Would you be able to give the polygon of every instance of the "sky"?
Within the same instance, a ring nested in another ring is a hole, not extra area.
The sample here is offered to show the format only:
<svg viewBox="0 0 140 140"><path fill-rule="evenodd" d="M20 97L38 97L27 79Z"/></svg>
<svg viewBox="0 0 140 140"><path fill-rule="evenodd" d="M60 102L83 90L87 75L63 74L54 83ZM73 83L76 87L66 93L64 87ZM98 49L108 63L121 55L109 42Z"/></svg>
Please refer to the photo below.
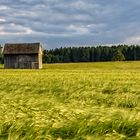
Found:
<svg viewBox="0 0 140 140"><path fill-rule="evenodd" d="M92 45L127 44L140 44L140 0L0 0L0 44L10 43L41 42L44 46L44 48L50 49L58 47L85 45Z"/></svg>

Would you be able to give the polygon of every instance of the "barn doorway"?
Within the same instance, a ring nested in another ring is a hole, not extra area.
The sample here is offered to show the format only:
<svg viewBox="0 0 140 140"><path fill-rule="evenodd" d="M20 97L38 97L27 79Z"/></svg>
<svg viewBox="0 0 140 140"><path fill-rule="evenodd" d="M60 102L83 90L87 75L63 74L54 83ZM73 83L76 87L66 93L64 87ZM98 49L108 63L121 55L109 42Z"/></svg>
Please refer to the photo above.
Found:
<svg viewBox="0 0 140 140"><path fill-rule="evenodd" d="M39 63L37 62L32 62L32 69L38 69L39 65Z"/></svg>

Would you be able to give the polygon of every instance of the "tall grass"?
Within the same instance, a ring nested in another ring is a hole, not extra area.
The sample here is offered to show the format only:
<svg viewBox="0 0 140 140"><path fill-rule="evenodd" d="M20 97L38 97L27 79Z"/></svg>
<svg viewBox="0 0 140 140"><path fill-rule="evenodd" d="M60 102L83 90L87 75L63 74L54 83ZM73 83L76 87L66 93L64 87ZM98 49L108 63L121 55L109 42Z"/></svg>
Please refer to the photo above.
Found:
<svg viewBox="0 0 140 140"><path fill-rule="evenodd" d="M44 65L43 70L10 70L2 69L2 65L0 71L0 139L4 140L97 140L113 140L140 139L140 62L116 62L109 63L95 63L65 64L54 64Z"/></svg>

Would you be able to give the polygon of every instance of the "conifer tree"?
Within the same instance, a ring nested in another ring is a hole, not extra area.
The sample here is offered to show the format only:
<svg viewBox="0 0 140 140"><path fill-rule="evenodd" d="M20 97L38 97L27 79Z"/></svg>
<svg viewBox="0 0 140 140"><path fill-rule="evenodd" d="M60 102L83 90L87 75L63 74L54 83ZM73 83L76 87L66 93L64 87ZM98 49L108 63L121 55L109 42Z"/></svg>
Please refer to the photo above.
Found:
<svg viewBox="0 0 140 140"><path fill-rule="evenodd" d="M125 58L123 54L120 50L117 50L117 52L116 50L112 59L114 61L124 61L125 59Z"/></svg>

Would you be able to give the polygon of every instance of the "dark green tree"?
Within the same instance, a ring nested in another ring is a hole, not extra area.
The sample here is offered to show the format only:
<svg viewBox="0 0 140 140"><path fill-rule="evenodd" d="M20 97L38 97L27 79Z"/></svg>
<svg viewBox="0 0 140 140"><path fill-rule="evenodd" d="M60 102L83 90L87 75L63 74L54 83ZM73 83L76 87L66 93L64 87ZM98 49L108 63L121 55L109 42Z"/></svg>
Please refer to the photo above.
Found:
<svg viewBox="0 0 140 140"><path fill-rule="evenodd" d="M43 63L47 63L47 50L44 50L43 53Z"/></svg>
<svg viewBox="0 0 140 140"><path fill-rule="evenodd" d="M124 55L123 54L120 50L116 50L112 59L114 61L124 61L125 59Z"/></svg>
<svg viewBox="0 0 140 140"><path fill-rule="evenodd" d="M3 64L4 63L4 59L2 54L0 54L0 64Z"/></svg>
<svg viewBox="0 0 140 140"><path fill-rule="evenodd" d="M4 58L2 52L3 49L1 45L0 46L0 64L3 64L4 62Z"/></svg>
<svg viewBox="0 0 140 140"><path fill-rule="evenodd" d="M112 46L101 46L93 47L95 46L89 47L69 47L59 48L48 50L44 50L43 53L43 62L46 63L55 63L80 62L95 62L108 61L112 61L112 60L116 61L120 61L124 60L129 61L140 60L140 46L138 45L130 45L132 46L125 45L121 45L115 46L116 45ZM1 57L2 59L2 56Z"/></svg>

